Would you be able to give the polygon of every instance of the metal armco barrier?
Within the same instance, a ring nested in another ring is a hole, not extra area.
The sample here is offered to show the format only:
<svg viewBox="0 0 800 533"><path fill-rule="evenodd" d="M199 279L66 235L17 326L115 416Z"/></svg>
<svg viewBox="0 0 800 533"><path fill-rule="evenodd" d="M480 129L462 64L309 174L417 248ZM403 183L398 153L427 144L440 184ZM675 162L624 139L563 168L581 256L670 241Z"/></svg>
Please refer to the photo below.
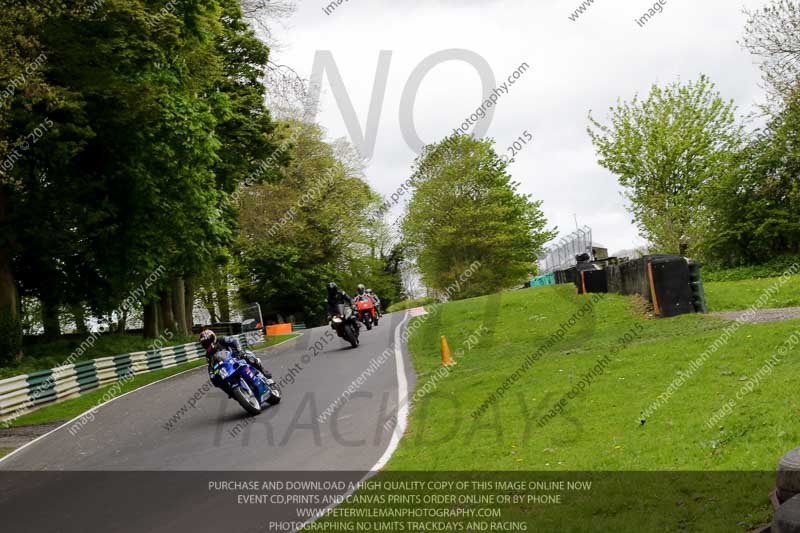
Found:
<svg viewBox="0 0 800 533"><path fill-rule="evenodd" d="M77 396L87 391L137 375L164 368L174 367L192 361L203 359L206 355L198 342L182 345L95 359L58 367L51 369L0 380L0 421L16 418L47 404ZM252 333L236 335L244 348L264 341L263 332L256 338Z"/></svg>

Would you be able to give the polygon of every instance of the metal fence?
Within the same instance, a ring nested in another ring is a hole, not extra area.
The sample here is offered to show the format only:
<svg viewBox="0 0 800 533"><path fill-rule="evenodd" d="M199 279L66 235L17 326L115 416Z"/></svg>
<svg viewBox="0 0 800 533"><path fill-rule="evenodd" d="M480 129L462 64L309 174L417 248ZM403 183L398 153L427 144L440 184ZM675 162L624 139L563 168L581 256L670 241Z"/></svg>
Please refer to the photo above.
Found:
<svg viewBox="0 0 800 533"><path fill-rule="evenodd" d="M572 233L560 239L542 253L539 258L539 274L546 274L558 270L569 268L578 264L574 256L584 253L592 254L592 229L586 225Z"/></svg>

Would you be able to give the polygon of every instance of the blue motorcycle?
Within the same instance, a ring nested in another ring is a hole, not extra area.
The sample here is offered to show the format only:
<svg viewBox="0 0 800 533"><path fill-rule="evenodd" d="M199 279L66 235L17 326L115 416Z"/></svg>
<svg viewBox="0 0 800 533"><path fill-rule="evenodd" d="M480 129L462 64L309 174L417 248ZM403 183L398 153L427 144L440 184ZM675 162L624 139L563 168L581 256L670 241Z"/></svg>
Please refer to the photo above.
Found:
<svg viewBox="0 0 800 533"><path fill-rule="evenodd" d="M235 399L250 414L258 416L267 405L276 405L281 401L280 391L274 387L274 381L269 379L245 360L235 357L230 351L220 350L212 356L212 365L209 370L209 376L212 384L225 392L230 397Z"/></svg>

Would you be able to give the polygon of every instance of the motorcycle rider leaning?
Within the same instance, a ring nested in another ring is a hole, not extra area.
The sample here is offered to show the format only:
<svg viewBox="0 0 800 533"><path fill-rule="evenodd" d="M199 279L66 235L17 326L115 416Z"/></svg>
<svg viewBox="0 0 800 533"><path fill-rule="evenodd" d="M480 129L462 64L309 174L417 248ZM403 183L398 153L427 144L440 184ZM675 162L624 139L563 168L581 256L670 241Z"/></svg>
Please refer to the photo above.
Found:
<svg viewBox="0 0 800 533"><path fill-rule="evenodd" d="M328 314L331 316L335 315L337 311L337 306L342 304L347 305L353 308L354 304L353 300L345 291L339 290L337 284L333 282L328 284L327 293L327 298Z"/></svg>
<svg viewBox="0 0 800 533"><path fill-rule="evenodd" d="M381 308L380 307L381 303L379 298L372 290L372 289L367 288L365 292L368 295L372 298L375 308L376 314L377 312L378 317L382 316Z"/></svg>
<svg viewBox="0 0 800 533"><path fill-rule="evenodd" d="M372 299L372 297L368 294L366 289L364 285L362 284L358 284L357 289L357 293L354 299L356 301L366 300L367 298Z"/></svg>
<svg viewBox="0 0 800 533"><path fill-rule="evenodd" d="M262 364L260 359L249 353L242 350L240 343L235 337L229 336L224 336L219 340L213 331L209 329L204 329L200 334L199 342L206 351L207 361L210 367L212 363L212 356L220 350L228 350L232 352L233 356L245 360L249 364L259 370L268 380L272 380L272 374L265 369Z"/></svg>

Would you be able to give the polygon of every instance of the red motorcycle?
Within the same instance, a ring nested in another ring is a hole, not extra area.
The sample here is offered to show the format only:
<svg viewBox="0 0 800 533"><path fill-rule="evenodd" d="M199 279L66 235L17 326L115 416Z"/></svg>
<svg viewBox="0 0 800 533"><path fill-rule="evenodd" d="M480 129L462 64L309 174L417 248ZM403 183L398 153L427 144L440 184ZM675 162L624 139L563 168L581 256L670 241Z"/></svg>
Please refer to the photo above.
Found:
<svg viewBox="0 0 800 533"><path fill-rule="evenodd" d="M362 295L360 296L356 296L355 301L359 320L365 324L367 330L371 330L373 323L377 326L378 324L378 319L373 299L367 295Z"/></svg>

